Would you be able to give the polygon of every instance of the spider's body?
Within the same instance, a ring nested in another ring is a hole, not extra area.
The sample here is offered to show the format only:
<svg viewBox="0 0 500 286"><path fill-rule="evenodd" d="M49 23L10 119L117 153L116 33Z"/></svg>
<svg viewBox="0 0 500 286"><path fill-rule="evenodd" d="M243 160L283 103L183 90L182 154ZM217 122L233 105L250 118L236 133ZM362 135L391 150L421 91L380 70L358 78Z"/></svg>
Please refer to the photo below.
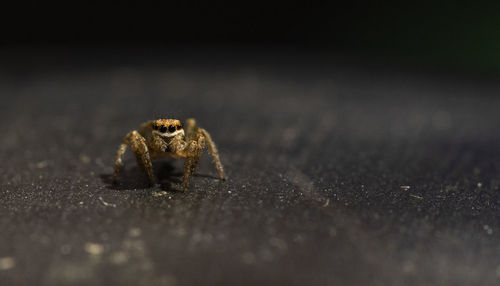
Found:
<svg viewBox="0 0 500 286"><path fill-rule="evenodd" d="M198 127L194 119L187 119L185 129L179 120L173 119L158 119L143 123L138 131L134 130L128 133L123 139L123 141L118 150L115 163L114 178L116 182L122 163L122 157L125 152L129 144L132 150L135 155L138 163L147 175L151 183L154 184L156 180L152 167L151 159L155 158L168 156L174 158L185 158L183 188L187 187L189 178L199 161L206 143L207 144L221 179L225 179L223 168L219 158L217 149L210 135L205 129Z"/></svg>

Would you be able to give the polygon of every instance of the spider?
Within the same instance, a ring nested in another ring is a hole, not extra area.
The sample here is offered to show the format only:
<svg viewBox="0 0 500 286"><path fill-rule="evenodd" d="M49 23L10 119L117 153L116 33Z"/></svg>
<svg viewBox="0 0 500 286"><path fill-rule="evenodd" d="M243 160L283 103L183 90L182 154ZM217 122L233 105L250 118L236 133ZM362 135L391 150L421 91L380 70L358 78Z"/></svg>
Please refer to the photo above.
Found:
<svg viewBox="0 0 500 286"><path fill-rule="evenodd" d="M217 169L221 179L225 181L225 176L222 165L220 161L217 149L209 133L204 129L199 127L194 119L187 119L185 125L185 132L179 120L175 119L159 119L145 122L140 127L139 131L135 130L128 133L123 139L116 156L113 180L116 183L122 164L122 157L129 144L136 158L138 165L141 167L148 177L150 184L154 185L157 181L153 171L151 159L160 157L185 158L183 184L182 183L183 190L187 188L190 175L194 172L195 168L199 161L206 144L214 160L213 161Z"/></svg>

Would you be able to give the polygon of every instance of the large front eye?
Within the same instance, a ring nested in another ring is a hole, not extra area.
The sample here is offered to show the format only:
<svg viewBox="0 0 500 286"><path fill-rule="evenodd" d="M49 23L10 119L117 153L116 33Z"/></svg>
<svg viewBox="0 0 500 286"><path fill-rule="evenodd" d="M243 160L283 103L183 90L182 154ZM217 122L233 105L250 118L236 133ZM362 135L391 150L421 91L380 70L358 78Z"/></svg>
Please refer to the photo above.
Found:
<svg viewBox="0 0 500 286"><path fill-rule="evenodd" d="M167 127L163 125L159 127L160 132L165 133L167 131Z"/></svg>
<svg viewBox="0 0 500 286"><path fill-rule="evenodd" d="M175 132L176 128L174 125L169 125L168 130L170 133Z"/></svg>

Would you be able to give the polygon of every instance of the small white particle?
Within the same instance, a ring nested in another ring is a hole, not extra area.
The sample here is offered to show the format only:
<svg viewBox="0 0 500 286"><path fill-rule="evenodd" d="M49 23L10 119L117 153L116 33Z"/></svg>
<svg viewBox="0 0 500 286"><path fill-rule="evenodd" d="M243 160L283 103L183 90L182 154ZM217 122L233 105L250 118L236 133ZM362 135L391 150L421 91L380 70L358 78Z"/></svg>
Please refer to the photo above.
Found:
<svg viewBox="0 0 500 286"><path fill-rule="evenodd" d="M104 247L100 244L94 243L86 243L84 247L85 251L90 254L96 256L100 255L104 251Z"/></svg>
<svg viewBox="0 0 500 286"><path fill-rule="evenodd" d="M116 206L116 204L107 202L105 201L104 200L102 197L103 196L99 196L98 198L102 203L105 206L107 206L115 208Z"/></svg>
<svg viewBox="0 0 500 286"><path fill-rule="evenodd" d="M483 228L489 236L490 235L493 233L493 229L488 225L484 225Z"/></svg>
<svg viewBox="0 0 500 286"><path fill-rule="evenodd" d="M132 237L137 237L141 235L141 229L139 228L131 228L129 231L129 236Z"/></svg>
<svg viewBox="0 0 500 286"><path fill-rule="evenodd" d="M165 191L161 191L159 192L153 192L152 195L153 197L157 197L166 196L167 194L167 192Z"/></svg>
<svg viewBox="0 0 500 286"><path fill-rule="evenodd" d="M121 251L119 251L114 253L113 253L110 258L112 263L118 264L122 264L128 261L128 256L125 252Z"/></svg>
<svg viewBox="0 0 500 286"><path fill-rule="evenodd" d="M48 166L48 161L40 161L42 162L38 162L36 165L36 167L40 169L44 168Z"/></svg>
<svg viewBox="0 0 500 286"><path fill-rule="evenodd" d="M323 205L323 207L327 207L329 204L329 199L327 199Z"/></svg>
<svg viewBox="0 0 500 286"><path fill-rule="evenodd" d="M81 162L85 164L86 164L90 163L91 159L87 155L83 154L81 154L80 157L79 156Z"/></svg>
<svg viewBox="0 0 500 286"><path fill-rule="evenodd" d="M0 270L8 270L14 267L15 267L15 259L12 257L1 257L0 260Z"/></svg>

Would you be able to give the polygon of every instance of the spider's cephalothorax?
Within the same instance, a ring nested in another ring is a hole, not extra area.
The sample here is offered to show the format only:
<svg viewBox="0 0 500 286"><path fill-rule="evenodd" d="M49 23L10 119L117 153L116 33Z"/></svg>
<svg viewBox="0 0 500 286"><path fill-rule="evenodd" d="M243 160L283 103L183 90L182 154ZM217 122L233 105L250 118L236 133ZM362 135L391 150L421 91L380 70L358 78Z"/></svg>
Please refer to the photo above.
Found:
<svg viewBox="0 0 500 286"><path fill-rule="evenodd" d="M225 179L223 168L219 158L217 149L210 135L205 129L198 127L194 119L187 119L184 128L179 120L173 119L159 119L143 123L138 131L134 130L130 132L124 137L123 141L118 150L115 163L114 178L115 182L117 178L122 164L122 157L125 152L128 145L130 145L133 153L135 154L137 161L147 175L151 183L155 183L156 179L152 167L151 159L153 158L169 156L175 158L185 158L183 188L187 187L189 177L193 173L196 166L199 161L206 143L207 144L221 179Z"/></svg>

